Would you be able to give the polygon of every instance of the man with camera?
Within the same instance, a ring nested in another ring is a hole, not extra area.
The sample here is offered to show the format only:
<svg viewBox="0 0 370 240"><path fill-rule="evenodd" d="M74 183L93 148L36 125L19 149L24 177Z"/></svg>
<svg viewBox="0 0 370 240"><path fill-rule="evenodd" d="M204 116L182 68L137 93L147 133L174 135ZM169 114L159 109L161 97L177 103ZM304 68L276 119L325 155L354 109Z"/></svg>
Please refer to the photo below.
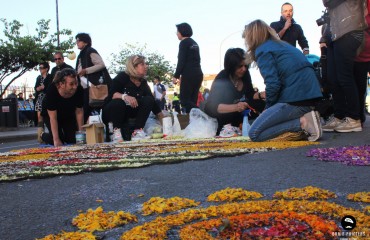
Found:
<svg viewBox="0 0 370 240"><path fill-rule="evenodd" d="M330 26L322 35L330 35L332 42L326 44L327 50L328 78L334 103L334 115L323 127L323 131L330 132L336 131L339 132L357 132L362 131L360 116L361 109L359 99L358 87L355 81L354 72L354 61L360 50L364 37L364 30L367 26L364 15L367 0L323 0L323 4L327 9L328 15L324 14L321 18L317 20L318 24L325 23Z"/></svg>
<svg viewBox="0 0 370 240"><path fill-rule="evenodd" d="M281 15L280 20L276 22L272 22L270 25L276 32L280 38L280 39L285 41L292 45L292 46L296 47L296 44L297 40L304 54L309 54L309 49L308 42L306 38L300 25L299 25L294 21L293 16L293 6L289 3L287 2L282 5L281 10Z"/></svg>

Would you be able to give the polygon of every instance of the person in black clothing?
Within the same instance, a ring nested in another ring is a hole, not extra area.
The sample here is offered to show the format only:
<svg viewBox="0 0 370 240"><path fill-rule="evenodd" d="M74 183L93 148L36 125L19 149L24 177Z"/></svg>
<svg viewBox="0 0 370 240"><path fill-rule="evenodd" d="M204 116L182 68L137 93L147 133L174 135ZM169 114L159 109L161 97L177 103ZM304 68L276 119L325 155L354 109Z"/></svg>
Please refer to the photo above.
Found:
<svg viewBox="0 0 370 240"><path fill-rule="evenodd" d="M91 47L92 43L91 37L86 33L80 33L75 36L77 46L81 51L77 58L76 66L76 70L79 76L80 82L84 90L84 121L86 122L88 118L94 111L96 112L100 111L100 108L94 108L89 106L89 88L91 84L98 85L103 83L108 85L108 89L112 81L103 60L99 54L95 49Z"/></svg>
<svg viewBox="0 0 370 240"><path fill-rule="evenodd" d="M103 123L113 122L114 133L113 140L115 142L122 142L123 140L131 140L131 133L132 129L127 125L130 118L136 118L134 129L136 130L143 129L151 111L160 119L163 118L163 113L156 103L151 90L147 82L144 78L146 76L148 67L145 61L145 57L138 55L133 55L127 59L125 72L121 72L113 79L111 87L103 109Z"/></svg>
<svg viewBox="0 0 370 240"><path fill-rule="evenodd" d="M54 60L56 64L56 65L53 69L52 67L51 75L54 79L54 77L57 71L59 71L65 68L69 68L73 69L73 67L69 65L64 62L64 57L62 52L56 52L54 55Z"/></svg>
<svg viewBox="0 0 370 240"><path fill-rule="evenodd" d="M242 112L249 107L251 107L257 111L251 114L255 119L261 111L262 112L265 107L265 92L255 92L254 87L253 89L251 78L248 67L245 62L245 53L243 49L239 48L231 48L226 51L224 61L224 69L216 77L212 85L205 107L205 113L212 117L217 118L218 124L217 135L225 124L230 124L235 127L239 127L243 120Z"/></svg>
<svg viewBox="0 0 370 240"><path fill-rule="evenodd" d="M293 18L293 6L289 3L287 2L282 5L281 10L281 16L279 21L273 22L270 25L276 32L280 38L280 39L285 41L289 43L296 48L296 44L297 40L304 54L309 54L309 47L308 42L306 38L300 25L295 22Z"/></svg>
<svg viewBox="0 0 370 240"><path fill-rule="evenodd" d="M36 92L35 99L35 110L37 114L38 137L37 139L39 143L42 143L41 134L43 132L44 128L44 122L43 118L41 114L42 110L42 103L48 87L52 82L53 80L52 76L48 73L50 68L49 64L46 62L39 64L39 67L40 75L37 77L35 85L35 94Z"/></svg>
<svg viewBox="0 0 370 240"><path fill-rule="evenodd" d="M77 130L81 131L83 123L83 88L78 83L76 70L67 68L57 72L52 84L49 87L43 101L42 115L45 119L45 123L50 133L42 133L41 136L42 140L46 143L57 147L67 143L67 144L76 143L75 135Z"/></svg>
<svg viewBox="0 0 370 240"><path fill-rule="evenodd" d="M199 46L191 37L193 34L191 26L187 23L182 23L177 25L177 36L180 41L179 48L178 57L178 61L176 69L173 80L175 84L180 80L180 99L182 106L186 109L186 113L189 113L192 108L197 108L198 93L202 83L203 79L203 74L200 63L201 62L200 55Z"/></svg>
<svg viewBox="0 0 370 240"><path fill-rule="evenodd" d="M23 92L19 92L21 93L18 93L18 101L24 101L23 94Z"/></svg>

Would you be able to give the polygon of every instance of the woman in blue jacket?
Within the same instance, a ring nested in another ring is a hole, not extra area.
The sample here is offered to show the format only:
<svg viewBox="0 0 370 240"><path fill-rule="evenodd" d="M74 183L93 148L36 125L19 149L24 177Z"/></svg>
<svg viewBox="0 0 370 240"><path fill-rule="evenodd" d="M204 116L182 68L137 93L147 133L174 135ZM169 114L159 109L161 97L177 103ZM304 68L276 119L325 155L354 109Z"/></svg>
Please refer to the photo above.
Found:
<svg viewBox="0 0 370 240"><path fill-rule="evenodd" d="M319 112L313 111L316 101L322 97L320 87L313 68L304 55L297 49L285 42L280 40L274 30L262 20L255 20L246 26L243 35L247 49L247 52L250 56L250 60L256 62L266 86L266 108L252 125L248 136L254 141L266 141L287 132L295 132L304 131L308 136L308 141L316 141L321 137L322 133Z"/></svg>

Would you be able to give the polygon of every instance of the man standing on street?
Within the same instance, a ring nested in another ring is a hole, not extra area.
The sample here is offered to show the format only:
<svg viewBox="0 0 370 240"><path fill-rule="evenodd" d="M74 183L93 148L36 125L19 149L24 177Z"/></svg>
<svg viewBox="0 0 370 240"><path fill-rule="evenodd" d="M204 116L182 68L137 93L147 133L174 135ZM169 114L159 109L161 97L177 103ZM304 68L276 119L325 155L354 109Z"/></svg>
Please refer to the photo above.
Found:
<svg viewBox="0 0 370 240"><path fill-rule="evenodd" d="M292 45L292 46L296 47L296 44L297 40L301 48L303 53L306 55L309 54L309 49L308 42L306 38L300 25L299 25L294 21L293 16L293 6L289 3L287 2L282 5L281 10L281 14L280 21L274 22L273 21L270 25L276 32L280 38L280 39L285 41Z"/></svg>
<svg viewBox="0 0 370 240"><path fill-rule="evenodd" d="M53 79L57 71L60 71L65 68L69 68L73 69L73 67L69 65L64 62L64 57L62 53L63 52L56 52L54 55L54 60L56 64L56 66L52 69L51 74L51 75Z"/></svg>

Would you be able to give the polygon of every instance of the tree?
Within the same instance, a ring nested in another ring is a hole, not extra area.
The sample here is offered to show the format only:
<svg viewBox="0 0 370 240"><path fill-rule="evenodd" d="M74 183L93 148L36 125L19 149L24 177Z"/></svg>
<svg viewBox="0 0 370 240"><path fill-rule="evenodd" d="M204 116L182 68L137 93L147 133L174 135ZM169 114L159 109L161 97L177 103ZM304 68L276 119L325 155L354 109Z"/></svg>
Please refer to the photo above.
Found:
<svg viewBox="0 0 370 240"><path fill-rule="evenodd" d="M59 31L59 36L65 36L66 40L62 41L59 46L56 45L57 39L57 34L53 34L49 35L49 26L50 20L46 20L42 19L37 22L38 26L36 29L36 35L34 36L29 35L22 36L20 31L23 26L19 21L15 20L9 22L5 19L0 19L0 20L4 25L4 39L0 39L0 86L6 78L10 77L11 79L0 92L0 97L4 94L6 89L17 79L27 72L33 69L35 70L39 63L52 60L54 52L59 51L66 52L73 48L73 37L71 36L72 32L66 29Z"/></svg>
<svg viewBox="0 0 370 240"><path fill-rule="evenodd" d="M169 63L169 62L165 60L164 56L157 53L149 52L146 48L146 43L143 47L138 44L134 45L126 43L126 48L122 48L122 50L117 54L111 54L112 58L111 65L109 69L111 73L117 73L125 70L126 61L128 57L136 54L140 55L145 56L149 67L147 75L147 80L152 81L155 76L160 76L163 83L168 84L172 84L172 78L174 70L174 66Z"/></svg>

